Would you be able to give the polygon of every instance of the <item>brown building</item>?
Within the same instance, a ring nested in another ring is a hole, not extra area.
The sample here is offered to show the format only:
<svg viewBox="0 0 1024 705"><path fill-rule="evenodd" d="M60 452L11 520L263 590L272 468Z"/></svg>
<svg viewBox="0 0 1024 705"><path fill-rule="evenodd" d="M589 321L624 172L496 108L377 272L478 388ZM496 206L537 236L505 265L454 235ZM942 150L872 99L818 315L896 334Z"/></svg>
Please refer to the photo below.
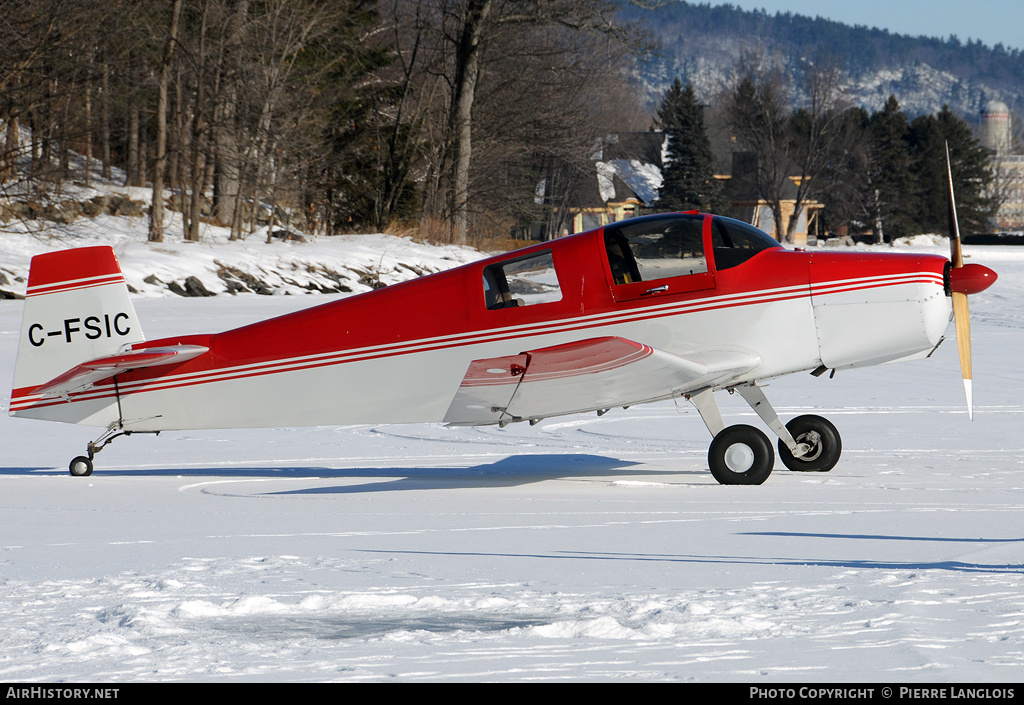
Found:
<svg viewBox="0 0 1024 705"><path fill-rule="evenodd" d="M816 243L818 235L818 215L823 207L822 203L812 199L804 201L799 213L796 212L796 192L800 177L788 177L781 202L783 233L776 233L773 207L767 201L759 196L755 177L756 155L746 152L730 152L728 155L731 167L726 170L719 163L716 177L722 180L725 194L730 203L731 211L730 216L751 224L781 241L792 218L797 218L792 244L799 246Z"/></svg>

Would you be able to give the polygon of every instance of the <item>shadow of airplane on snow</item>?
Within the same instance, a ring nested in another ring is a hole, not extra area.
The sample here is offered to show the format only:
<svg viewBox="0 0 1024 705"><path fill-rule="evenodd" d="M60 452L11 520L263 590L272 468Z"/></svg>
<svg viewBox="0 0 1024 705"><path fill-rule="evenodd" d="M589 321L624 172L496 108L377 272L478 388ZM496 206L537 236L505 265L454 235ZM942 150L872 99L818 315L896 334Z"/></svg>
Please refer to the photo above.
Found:
<svg viewBox="0 0 1024 705"><path fill-rule="evenodd" d="M537 454L505 457L493 462L464 467L454 465L421 467L370 467L338 468L305 466L299 467L240 467L236 466L121 469L104 467L91 477L99 480L105 477L178 477L193 478L210 477L223 478L349 480L363 478L377 481L353 484L347 483L321 487L278 491L263 493L278 495L325 494L347 494L392 491L514 486L555 479L643 476L650 480L652 470L629 470L640 463L603 456L582 454ZM56 468L18 467L0 467L0 475L67 475L66 471ZM705 476L706 470L701 468L698 473ZM681 472L673 471L672 475L677 476Z"/></svg>

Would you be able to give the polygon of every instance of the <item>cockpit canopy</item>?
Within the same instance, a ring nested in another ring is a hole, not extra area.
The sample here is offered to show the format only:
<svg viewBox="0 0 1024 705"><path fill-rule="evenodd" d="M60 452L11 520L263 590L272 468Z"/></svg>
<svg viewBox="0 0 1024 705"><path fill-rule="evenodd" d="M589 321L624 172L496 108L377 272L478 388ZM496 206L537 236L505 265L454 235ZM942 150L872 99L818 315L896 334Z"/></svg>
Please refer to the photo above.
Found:
<svg viewBox="0 0 1024 705"><path fill-rule="evenodd" d="M605 243L615 284L625 284L708 272L708 267L703 232L705 218L711 218L711 243L716 270L723 270L740 265L761 251L780 246L778 242L762 231L740 221L725 217L696 214L665 214L627 220L605 227Z"/></svg>

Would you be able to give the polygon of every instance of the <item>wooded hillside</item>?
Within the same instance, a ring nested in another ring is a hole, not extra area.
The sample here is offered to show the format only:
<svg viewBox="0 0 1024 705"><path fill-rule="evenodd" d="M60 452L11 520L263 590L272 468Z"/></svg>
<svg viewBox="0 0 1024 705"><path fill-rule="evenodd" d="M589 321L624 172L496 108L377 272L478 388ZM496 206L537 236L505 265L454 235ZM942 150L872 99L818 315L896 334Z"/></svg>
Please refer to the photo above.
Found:
<svg viewBox="0 0 1024 705"><path fill-rule="evenodd" d="M82 155L108 177L113 166L124 170L127 184L172 192L166 206L184 214L187 237L198 237L197 223L206 218L231 227L240 238L258 216L300 222L307 231L329 233L415 222L434 238L465 241L469 229L507 233L530 206L538 172L547 160L581 160L597 135L618 129L647 127L629 119L640 101L624 77L631 56L648 48L642 30L615 17L620 5L610 0L161 0L22 0L5 4L0 23L0 182L8 201L55 201L70 176L71 154ZM150 239L160 240L162 198L155 200Z"/></svg>
<svg viewBox="0 0 1024 705"><path fill-rule="evenodd" d="M945 103L965 116L975 117L987 101L998 98L1017 111L1024 109L1024 50L1001 46L989 47L976 40L952 36L944 38L902 35L872 27L847 25L818 17L744 10L725 3L662 2L649 4L649 8L627 7L622 17L645 20L661 43L661 50L641 67L640 74L649 87L648 100L653 101L679 76L694 83L704 94L721 88L742 53L754 49L785 58L791 72L798 74L806 70L808 58L828 54L849 77L848 91L855 102L867 109L881 109L890 95L895 93L910 115L936 113Z"/></svg>
<svg viewBox="0 0 1024 705"><path fill-rule="evenodd" d="M826 48L844 74L843 97L880 111L893 93L908 117L937 114L946 101L961 116L985 97L1000 97L1012 106L1022 104L1024 57L1019 51L950 39L907 38L878 30L795 16L740 11L734 7L621 0L113 0L18 0L5 3L0 23L0 220L44 212L59 218L68 183L123 173L124 183L167 195L153 200L149 238L161 240L164 208L182 213L187 238L198 239L200 222L219 222L241 239L259 223L325 234L413 228L430 239L463 243L470 234L502 236L560 213L556 174L593 180L593 146L610 133L651 129L655 104L673 81L693 82L697 103L720 103L744 50L784 57L783 69L792 77L794 109L807 100L799 91L813 65L811 49ZM897 62L903 66L899 90L875 78ZM547 232L562 232L562 224L549 222ZM91 168L71 169L82 158Z"/></svg>

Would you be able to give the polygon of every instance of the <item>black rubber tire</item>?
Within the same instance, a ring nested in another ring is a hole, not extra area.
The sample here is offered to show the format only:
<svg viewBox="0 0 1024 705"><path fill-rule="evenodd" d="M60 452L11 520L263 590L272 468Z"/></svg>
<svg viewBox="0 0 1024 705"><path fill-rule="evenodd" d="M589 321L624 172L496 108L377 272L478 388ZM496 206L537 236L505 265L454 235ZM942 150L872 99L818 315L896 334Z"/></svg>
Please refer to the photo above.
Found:
<svg viewBox="0 0 1024 705"><path fill-rule="evenodd" d="M69 471L72 476L79 477L90 476L94 470L92 460L85 456L78 456L73 459L69 465Z"/></svg>
<svg viewBox="0 0 1024 705"><path fill-rule="evenodd" d="M708 463L713 476L722 485L758 485L763 483L772 472L775 456L771 443L765 434L755 427L744 425L736 425L728 427L715 436L708 451Z"/></svg>
<svg viewBox="0 0 1024 705"><path fill-rule="evenodd" d="M834 425L825 418L814 415L804 415L792 419L786 426L797 442L808 442L814 446L808 454L800 458L795 457L781 440L778 442L779 456L785 466L791 471L804 472L828 472L838 463L842 450L841 437Z"/></svg>

